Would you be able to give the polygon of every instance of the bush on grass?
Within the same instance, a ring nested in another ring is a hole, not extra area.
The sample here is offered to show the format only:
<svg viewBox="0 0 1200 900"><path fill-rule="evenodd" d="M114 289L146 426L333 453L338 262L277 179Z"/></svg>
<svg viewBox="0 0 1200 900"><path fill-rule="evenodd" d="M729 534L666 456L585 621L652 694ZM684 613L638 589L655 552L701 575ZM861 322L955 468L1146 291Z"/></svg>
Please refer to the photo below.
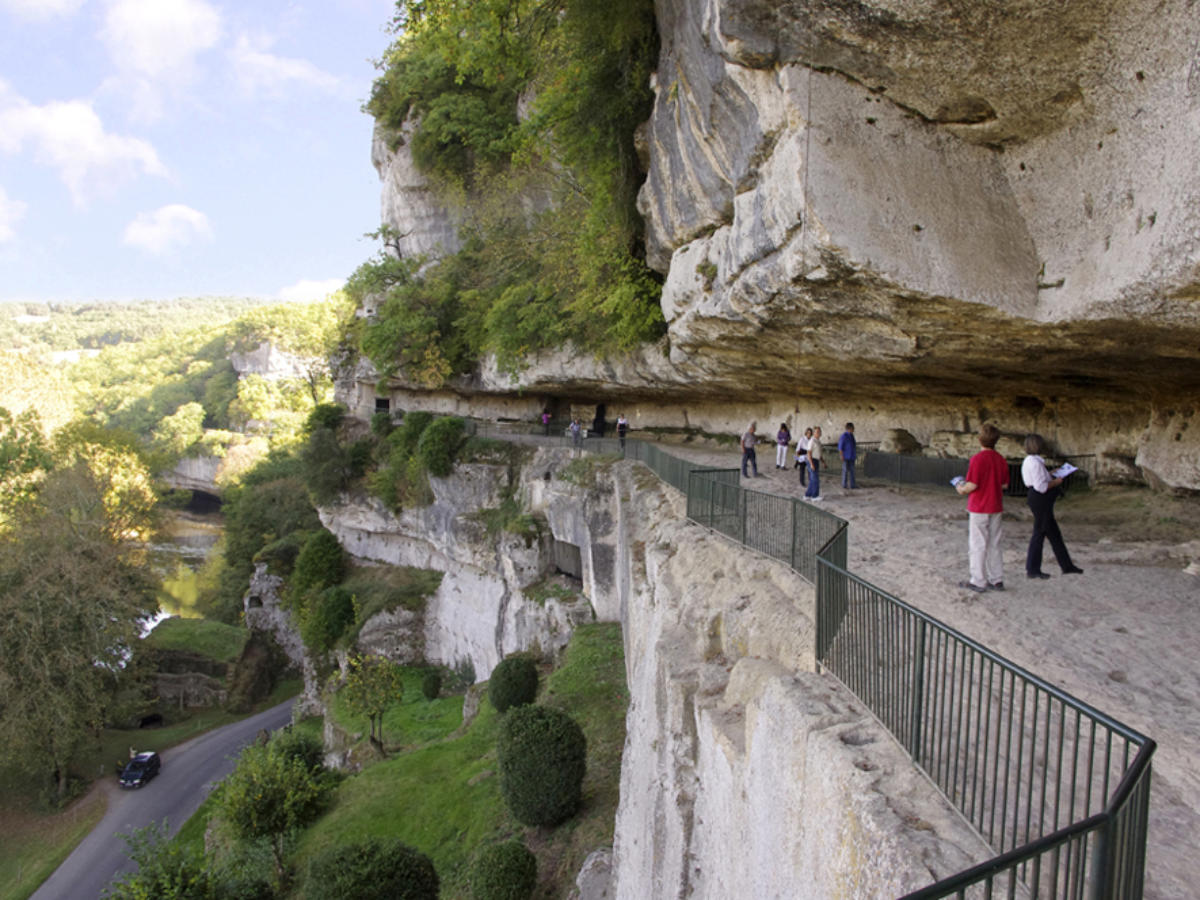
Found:
<svg viewBox="0 0 1200 900"><path fill-rule="evenodd" d="M349 897L358 900L437 900L439 888L438 876L429 857L395 839L369 839L361 842L339 846L323 852L310 861L304 896L310 900L344 900Z"/></svg>
<svg viewBox="0 0 1200 900"><path fill-rule="evenodd" d="M472 866L470 876L471 900L529 900L537 884L537 861L533 853L518 839L486 847L476 858Z"/></svg>
<svg viewBox="0 0 1200 900"><path fill-rule="evenodd" d="M455 417L443 417L433 421L424 430L417 444L417 455L428 472L436 477L448 477L452 472L459 448L464 440L465 424L462 419Z"/></svg>
<svg viewBox="0 0 1200 900"><path fill-rule="evenodd" d="M326 589L308 601L305 606L301 627L301 635L305 645L312 651L327 653L355 620L354 598L351 592L340 586L335 586Z"/></svg>
<svg viewBox="0 0 1200 900"><path fill-rule="evenodd" d="M296 558L290 585L292 596L297 599L312 591L319 591L336 584L344 578L346 571L346 562L345 555L335 536L326 529L321 529L308 537Z"/></svg>
<svg viewBox="0 0 1200 900"><path fill-rule="evenodd" d="M574 814L579 805L586 766L586 739L579 725L568 715L560 710L548 707L530 705L513 708L501 721L497 745L501 792L513 816L524 825L551 826L561 823Z"/></svg>
<svg viewBox="0 0 1200 900"><path fill-rule="evenodd" d="M422 682L422 694L426 699L431 701L437 699L440 693L442 684L442 676L440 672L436 670L431 670L424 675Z"/></svg>
<svg viewBox="0 0 1200 900"><path fill-rule="evenodd" d="M489 682L488 693L490 701L497 712L502 713L513 707L529 704L535 700L538 686L538 673L532 658L524 654L515 654L501 661L492 672Z"/></svg>

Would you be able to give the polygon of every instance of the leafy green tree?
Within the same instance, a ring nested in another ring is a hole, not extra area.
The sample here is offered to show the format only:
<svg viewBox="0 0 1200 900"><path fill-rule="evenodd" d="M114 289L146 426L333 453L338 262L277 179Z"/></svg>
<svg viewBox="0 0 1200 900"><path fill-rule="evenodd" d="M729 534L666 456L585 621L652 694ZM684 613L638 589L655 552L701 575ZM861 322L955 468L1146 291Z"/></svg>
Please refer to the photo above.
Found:
<svg viewBox="0 0 1200 900"><path fill-rule="evenodd" d="M155 611L155 584L145 564L142 545L132 537L148 534L153 497L145 472L107 447L92 459L66 457L41 483L35 497L15 509L10 530L0 535L0 710L0 757L54 780L59 798L66 795L69 762L103 723L110 696L106 685L138 638L142 623Z"/></svg>
<svg viewBox="0 0 1200 900"><path fill-rule="evenodd" d="M152 441L154 446L174 459L182 457L191 446L201 439L204 430L205 410L200 403L193 401L179 407L174 413L161 419L152 433Z"/></svg>
<svg viewBox="0 0 1200 900"><path fill-rule="evenodd" d="M430 474L440 477L448 477L453 470L457 453L464 440L465 424L461 418L453 417L442 417L435 420L423 431L417 445L417 454L423 465Z"/></svg>
<svg viewBox="0 0 1200 900"><path fill-rule="evenodd" d="M310 650L320 653L328 652L355 621L354 595L343 588L335 586L325 589L305 603L301 625L301 636L305 644Z"/></svg>
<svg viewBox="0 0 1200 900"><path fill-rule="evenodd" d="M184 849L179 843L170 840L164 823L161 827L155 823L122 836L128 845L128 857L136 864L136 871L119 876L104 893L105 900L219 900L226 895L221 892L215 878L206 868L203 856L197 851Z"/></svg>
<svg viewBox="0 0 1200 900"><path fill-rule="evenodd" d="M252 745L243 750L235 769L221 786L217 807L221 819L228 824L237 838L247 842L264 840L270 843L277 878L282 879L284 872L284 854L286 841L300 829L312 822L323 809L332 788L331 782L319 771L312 768L301 756L284 752L269 743L265 745Z"/></svg>
<svg viewBox="0 0 1200 900"><path fill-rule="evenodd" d="M4 527L8 511L28 498L34 489L37 481L52 464L51 454L36 411L30 409L14 417L7 409L0 407L0 528Z"/></svg>
<svg viewBox="0 0 1200 900"><path fill-rule="evenodd" d="M323 527L309 536L303 545L297 557L290 584L290 590L294 598L302 598L308 593L322 590L341 581L346 571L346 554L335 536Z"/></svg>
<svg viewBox="0 0 1200 900"><path fill-rule="evenodd" d="M369 722L369 740L381 753L385 752L382 740L382 719L387 710L402 700L404 687L400 668L383 657L356 655L349 658L345 684L341 690L348 708L352 713L366 717Z"/></svg>

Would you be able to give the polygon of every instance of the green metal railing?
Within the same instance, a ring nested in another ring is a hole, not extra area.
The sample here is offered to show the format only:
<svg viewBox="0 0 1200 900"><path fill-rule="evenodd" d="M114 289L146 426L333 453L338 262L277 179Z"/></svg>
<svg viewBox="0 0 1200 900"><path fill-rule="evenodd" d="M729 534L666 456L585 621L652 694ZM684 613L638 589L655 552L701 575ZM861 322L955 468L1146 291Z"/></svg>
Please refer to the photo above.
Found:
<svg viewBox="0 0 1200 900"><path fill-rule="evenodd" d="M847 570L848 522L807 502L741 488L739 468L714 469L687 462L646 441L586 438L582 449L638 459L686 495L689 519L789 565L816 588L816 656L819 664L856 694L998 856L902 898L1067 898L1071 900L1137 900L1142 897L1154 742ZM949 484L948 466L966 462L903 457L912 474ZM492 436L545 443L544 436L517 436L492 429ZM571 446L570 437L556 434L552 441ZM871 473L872 452L867 455L866 475Z"/></svg>
<svg viewBox="0 0 1200 900"><path fill-rule="evenodd" d="M1153 742L906 603L882 591L826 559L819 560L817 587L818 660L870 708L950 801L1001 856L909 896L922 898L1001 895L1058 898L1135 898L1141 896Z"/></svg>
<svg viewBox="0 0 1200 900"><path fill-rule="evenodd" d="M866 453L861 464L861 471L865 476L899 483L936 485L949 489L951 478L966 475L969 460L958 458L940 458L881 452L876 450ZM1095 457L1090 455L1063 457L1063 459L1077 466L1078 471L1070 475L1063 483L1064 491L1074 485L1085 485L1095 479ZM1021 461L1008 460L1009 486L1004 493L1009 496L1025 496L1028 490L1021 476Z"/></svg>

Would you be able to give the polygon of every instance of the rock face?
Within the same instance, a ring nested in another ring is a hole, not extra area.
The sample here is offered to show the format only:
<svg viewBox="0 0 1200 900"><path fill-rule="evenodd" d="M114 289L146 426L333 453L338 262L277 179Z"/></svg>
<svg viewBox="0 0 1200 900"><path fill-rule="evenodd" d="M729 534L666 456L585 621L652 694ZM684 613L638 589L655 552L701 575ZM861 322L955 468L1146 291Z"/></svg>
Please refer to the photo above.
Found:
<svg viewBox="0 0 1200 900"><path fill-rule="evenodd" d="M575 623L593 619L593 610L587 601L533 600L523 591L541 580L549 567L549 534L527 544L523 537L505 533L490 537L478 516L479 510L499 506L505 477L503 468L487 465L459 465L450 478L430 478L435 500L429 507L406 510L397 517L372 498L357 498L320 510L322 521L350 553L363 560L433 569L445 573L437 592L427 600L423 616L400 611L384 614L364 624L362 646L405 663L423 659L457 668L469 665L478 680L486 680L497 663L509 653L532 648L551 656L565 646Z"/></svg>
<svg viewBox="0 0 1200 900"><path fill-rule="evenodd" d="M1200 155L1200 18L1187 0L962 2L948 6L928 0L657 0L661 46L654 111L641 136L649 172L638 202L647 227L647 259L666 277L662 305L670 329L664 344L622 359L583 359L569 350L545 354L516 380L487 368L452 387L457 398L543 395L574 401L637 403L645 425L662 425L661 412L714 404L743 424L766 407L837 420L867 406L881 414L881 433L948 430L983 408L1007 430L1047 429L1047 411L1067 453L1114 457L1114 476L1197 490L1200 480L1183 460L1200 450L1197 437L1155 423L1183 418L1200 385ZM438 206L401 146L380 150L375 152L384 180L384 218L406 239L405 253L449 251L457 214Z"/></svg>

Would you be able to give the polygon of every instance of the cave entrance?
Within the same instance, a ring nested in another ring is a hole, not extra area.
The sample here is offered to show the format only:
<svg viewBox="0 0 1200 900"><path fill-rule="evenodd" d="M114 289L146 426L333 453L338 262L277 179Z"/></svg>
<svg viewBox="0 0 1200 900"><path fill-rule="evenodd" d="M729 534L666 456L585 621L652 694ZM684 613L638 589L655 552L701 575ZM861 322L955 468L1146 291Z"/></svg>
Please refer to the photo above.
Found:
<svg viewBox="0 0 1200 900"><path fill-rule="evenodd" d="M563 574L581 581L583 572L581 549L576 545L555 539L553 543L553 559L556 572Z"/></svg>

